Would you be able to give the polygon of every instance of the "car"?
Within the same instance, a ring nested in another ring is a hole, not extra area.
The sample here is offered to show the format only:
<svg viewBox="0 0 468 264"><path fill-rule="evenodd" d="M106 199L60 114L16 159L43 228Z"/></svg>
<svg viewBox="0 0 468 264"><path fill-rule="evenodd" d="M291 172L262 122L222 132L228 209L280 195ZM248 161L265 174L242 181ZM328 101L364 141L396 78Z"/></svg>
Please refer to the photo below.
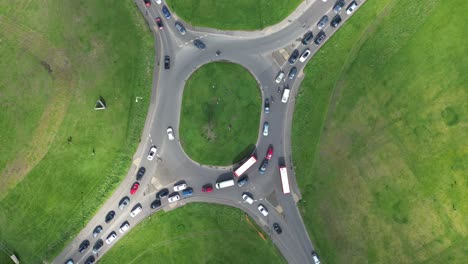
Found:
<svg viewBox="0 0 468 264"><path fill-rule="evenodd" d="M291 54L288 60L289 64L292 65L296 62L298 57L299 57L299 52L296 48Z"/></svg>
<svg viewBox="0 0 468 264"><path fill-rule="evenodd" d="M261 204L259 205L257 206L259 207L257 207L260 212L265 216L269 215L268 214L268 212L266 208Z"/></svg>
<svg viewBox="0 0 468 264"><path fill-rule="evenodd" d="M150 7L151 5L151 1L149 0L143 0L146 7Z"/></svg>
<svg viewBox="0 0 468 264"><path fill-rule="evenodd" d="M253 204L254 200L253 199L249 194L245 193L242 194L242 199L249 204Z"/></svg>
<svg viewBox="0 0 468 264"><path fill-rule="evenodd" d="M320 31L317 35L314 41L315 44L318 45L319 45L325 40L326 36L325 32L324 31Z"/></svg>
<svg viewBox="0 0 468 264"><path fill-rule="evenodd" d="M156 154L157 150L156 146L153 145L150 149L147 159L150 161L153 160L153 159Z"/></svg>
<svg viewBox="0 0 468 264"><path fill-rule="evenodd" d="M336 27L341 23L342 19L340 15L337 15L332 19L331 24L332 27Z"/></svg>
<svg viewBox="0 0 468 264"><path fill-rule="evenodd" d="M193 194L193 190L192 188L188 188L182 191L182 196L184 197L188 197L192 195Z"/></svg>
<svg viewBox="0 0 468 264"><path fill-rule="evenodd" d="M106 241L107 244L111 244L117 237L117 235L114 231L110 233L107 238Z"/></svg>
<svg viewBox="0 0 468 264"><path fill-rule="evenodd" d="M134 206L134 207L130 213L131 217L135 217L136 216L142 211L142 207L140 203L138 203L138 204Z"/></svg>
<svg viewBox="0 0 468 264"><path fill-rule="evenodd" d="M146 171L145 167L140 167L137 173L136 178L137 181L141 181L141 180L144 175Z"/></svg>
<svg viewBox="0 0 468 264"><path fill-rule="evenodd" d="M170 203L176 202L176 201L180 200L180 197L178 193L176 192L174 193L173 193L169 196L168 201Z"/></svg>
<svg viewBox="0 0 468 264"><path fill-rule="evenodd" d="M207 184L202 187L202 192L210 193L213 192L213 186L211 184Z"/></svg>
<svg viewBox="0 0 468 264"><path fill-rule="evenodd" d="M268 136L269 132L269 124L268 122L264 122L263 130L263 134L264 136Z"/></svg>
<svg viewBox="0 0 468 264"><path fill-rule="evenodd" d="M119 232L121 233L125 233L130 227L130 225L128 221L125 221L120 227Z"/></svg>
<svg viewBox="0 0 468 264"><path fill-rule="evenodd" d="M109 211L106 216L105 218L105 222L108 223L112 221L114 219L115 215L115 211Z"/></svg>
<svg viewBox="0 0 468 264"><path fill-rule="evenodd" d="M273 226L274 231L278 234L281 234L282 232L282 230L279 224L278 223L274 223Z"/></svg>
<svg viewBox="0 0 468 264"><path fill-rule="evenodd" d="M159 199L154 200L151 204L151 209L155 209L161 206L161 200Z"/></svg>
<svg viewBox="0 0 468 264"><path fill-rule="evenodd" d="M161 4L162 2L162 0L156 0L155 1L157 4Z"/></svg>
<svg viewBox="0 0 468 264"><path fill-rule="evenodd" d="M275 82L279 84L283 79L284 75L285 75L283 71L280 71L277 75L275 81Z"/></svg>
<svg viewBox="0 0 468 264"><path fill-rule="evenodd" d="M313 35L312 31L309 31L305 33L301 42L304 45L308 45L308 43L312 40L313 36Z"/></svg>
<svg viewBox="0 0 468 264"><path fill-rule="evenodd" d="M74 264L73 258L72 260L71 258L69 259L64 263L67 264Z"/></svg>
<svg viewBox="0 0 468 264"><path fill-rule="evenodd" d="M78 252L79 251L81 253L87 249L90 244L89 240L84 240L79 246Z"/></svg>
<svg viewBox="0 0 468 264"><path fill-rule="evenodd" d="M340 0L334 5L333 9L335 13L339 13L345 5L345 1L344 0Z"/></svg>
<svg viewBox="0 0 468 264"><path fill-rule="evenodd" d="M122 210L130 203L130 198L128 196L124 196L126 197L123 197L119 203L119 209Z"/></svg>
<svg viewBox="0 0 468 264"><path fill-rule="evenodd" d="M273 155L273 146L269 146L269 149L268 147L265 159L270 160L271 160L271 159Z"/></svg>
<svg viewBox="0 0 468 264"><path fill-rule="evenodd" d="M175 22L175 28L183 35L187 34L186 33L186 30L184 26L179 22L177 22L179 21Z"/></svg>
<svg viewBox="0 0 468 264"><path fill-rule="evenodd" d="M304 50L301 55L299 59L301 63L302 62L305 62L310 55L311 53L309 49L308 48Z"/></svg>
<svg viewBox="0 0 468 264"><path fill-rule="evenodd" d="M294 79L297 73L297 69L296 67L292 67L288 75L288 78L292 80L293 79Z"/></svg>
<svg viewBox="0 0 468 264"><path fill-rule="evenodd" d="M160 199L166 198L169 194L169 190L165 188L165 189L160 190L157 194L156 197Z"/></svg>
<svg viewBox="0 0 468 264"><path fill-rule="evenodd" d="M84 263L85 264L94 264L95 263L95 259L94 256L89 256L91 257L88 257Z"/></svg>
<svg viewBox="0 0 468 264"><path fill-rule="evenodd" d="M93 253L96 254L97 254L102 247L103 245L103 241L102 239L98 239L100 240L96 241L95 245L93 247Z"/></svg>
<svg viewBox="0 0 468 264"><path fill-rule="evenodd" d="M264 107L264 109L265 113L269 113L270 109L270 103L268 98L265 98Z"/></svg>
<svg viewBox="0 0 468 264"><path fill-rule="evenodd" d="M206 49L206 45L200 40L199 39L195 39L193 42L195 46L196 47L201 50L205 50Z"/></svg>
<svg viewBox="0 0 468 264"><path fill-rule="evenodd" d="M358 5L356 1L352 1L348 6L346 10L346 13L349 15L356 9Z"/></svg>
<svg viewBox="0 0 468 264"><path fill-rule="evenodd" d="M173 190L177 192L177 191L181 191L187 188L187 184L185 183L180 183L182 184L175 185L173 188Z"/></svg>
<svg viewBox="0 0 468 264"><path fill-rule="evenodd" d="M268 160L266 159L264 159L260 167L259 168L259 173L263 175L263 173L264 175L268 166Z"/></svg>
<svg viewBox="0 0 468 264"><path fill-rule="evenodd" d="M174 135L172 127L168 127L167 130L168 139L172 141L173 139L174 141Z"/></svg>
<svg viewBox="0 0 468 264"><path fill-rule="evenodd" d="M135 182L132 186L130 192L131 195L134 195L138 190L140 185L139 182Z"/></svg>
<svg viewBox="0 0 468 264"><path fill-rule="evenodd" d="M157 25L160 30L163 29L163 25L162 20L160 17L157 17L155 20L155 21Z"/></svg>
<svg viewBox="0 0 468 264"><path fill-rule="evenodd" d="M98 227L97 225L93 231L93 237L97 237L102 231L103 229L101 225L98 225Z"/></svg>
<svg viewBox="0 0 468 264"><path fill-rule="evenodd" d="M239 179L237 183L238 187L241 187L248 183L249 179L247 175L243 176L243 177Z"/></svg>
<svg viewBox="0 0 468 264"><path fill-rule="evenodd" d="M165 19L169 19L171 18L171 14L168 8L166 8L168 7L164 5L162 8L162 11L163 15L167 18Z"/></svg>
<svg viewBox="0 0 468 264"><path fill-rule="evenodd" d="M324 15L319 21L317 24L318 29L320 29L320 30L324 28L327 24L329 20L328 16L326 15Z"/></svg>
<svg viewBox="0 0 468 264"><path fill-rule="evenodd" d="M166 55L164 58L164 68L167 69L165 70L170 69L170 57Z"/></svg>
<svg viewBox="0 0 468 264"><path fill-rule="evenodd" d="M317 254L315 251L312 251L312 255L314 262L314 264L319 264L321 263Z"/></svg>

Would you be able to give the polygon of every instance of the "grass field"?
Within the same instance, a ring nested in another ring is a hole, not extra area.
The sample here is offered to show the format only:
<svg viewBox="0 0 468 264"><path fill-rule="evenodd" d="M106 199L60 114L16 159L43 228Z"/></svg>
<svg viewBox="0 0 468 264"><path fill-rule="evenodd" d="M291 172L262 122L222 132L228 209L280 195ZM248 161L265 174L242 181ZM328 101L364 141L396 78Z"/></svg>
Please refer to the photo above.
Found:
<svg viewBox="0 0 468 264"><path fill-rule="evenodd" d="M177 15L192 25L197 26L208 27L227 30L258 30L276 24L288 16L303 1L299 0L240 0L236 1L226 0L168 0L167 4Z"/></svg>
<svg viewBox="0 0 468 264"><path fill-rule="evenodd" d="M13 4L9 1L0 0L0 105L2 110L0 116L0 146L0 243L17 253L23 263L39 263L52 259L85 224L119 182L125 176L136 148L148 109L154 54L153 41L146 25L138 11L131 2L119 3L110 0L98 1L61 1L57 0L29 1ZM96 112L93 107L100 95L105 99L108 109ZM136 104L135 96L144 97Z"/></svg>
<svg viewBox="0 0 468 264"><path fill-rule="evenodd" d="M196 71L188 80L184 92L181 112L180 131L180 137L182 145L187 155L199 163L213 165L229 165L237 162L253 150L258 136L261 105L260 93L256 81L248 71L241 66L231 63L217 62L205 65Z"/></svg>
<svg viewBox="0 0 468 264"><path fill-rule="evenodd" d="M303 200L300 207L311 235L325 263L466 263L468 256L468 203L468 150L466 144L468 140L468 96L467 92L468 46L466 17L468 6L467 1L425 1L423 5L416 1L405 0L368 1L356 14L321 50L306 69L307 76L297 101L293 130L293 157Z"/></svg>
<svg viewBox="0 0 468 264"><path fill-rule="evenodd" d="M247 220L244 213L238 209L218 205L200 204L190 204L169 213L160 212L143 221L108 252L99 263L202 263L206 264L223 263L286 263L279 252L274 246L270 240L263 240L258 233L259 228L255 224L253 220Z"/></svg>

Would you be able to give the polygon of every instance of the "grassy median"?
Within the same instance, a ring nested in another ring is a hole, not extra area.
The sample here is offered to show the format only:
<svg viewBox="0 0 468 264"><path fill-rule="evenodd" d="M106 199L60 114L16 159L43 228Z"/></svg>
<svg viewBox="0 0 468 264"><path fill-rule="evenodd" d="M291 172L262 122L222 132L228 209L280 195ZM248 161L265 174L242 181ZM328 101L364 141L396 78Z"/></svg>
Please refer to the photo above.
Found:
<svg viewBox="0 0 468 264"><path fill-rule="evenodd" d="M180 138L182 146L189 157L200 163L210 165L228 165L238 162L253 150L258 137L260 114L262 104L257 82L249 72L241 66L235 64L222 62L215 62L203 66L191 75L187 82L183 95L180 125Z"/></svg>
<svg viewBox="0 0 468 264"><path fill-rule="evenodd" d="M300 208L319 252L326 263L466 263L468 197L466 176L468 169L467 134L468 97L466 86L468 79L466 24L467 3L463 0L447 1L425 1L423 5L416 1L403 0L399 1L388 0L384 1L368 1L321 50L306 69L306 77L298 97L293 126L293 153L296 173L303 197Z"/></svg>

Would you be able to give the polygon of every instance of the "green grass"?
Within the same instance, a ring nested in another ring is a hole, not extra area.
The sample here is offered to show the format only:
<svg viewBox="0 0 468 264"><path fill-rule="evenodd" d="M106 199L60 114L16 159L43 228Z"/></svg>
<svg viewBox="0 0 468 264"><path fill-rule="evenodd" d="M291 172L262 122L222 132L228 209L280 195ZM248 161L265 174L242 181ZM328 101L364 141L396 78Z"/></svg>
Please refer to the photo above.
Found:
<svg viewBox="0 0 468 264"><path fill-rule="evenodd" d="M245 215L241 210L220 205L200 204L190 204L169 213L160 212L143 221L120 241L101 259L99 263L223 263L286 263L279 252L274 246L270 240L263 240L257 233L259 229L250 218L250 223L246 220Z"/></svg>
<svg viewBox="0 0 468 264"><path fill-rule="evenodd" d="M256 81L248 71L242 67L231 63L218 62L205 65L192 74L187 83L183 95L180 126L180 135L181 143L188 156L199 163L213 165L229 165L237 162L253 151L258 135L261 106L261 98Z"/></svg>
<svg viewBox="0 0 468 264"><path fill-rule="evenodd" d="M8 1L0 0L0 103L2 110L0 117L0 144L2 148L0 156L0 241L17 253L23 263L39 263L52 259L85 224L126 174L137 146L148 108L151 87L154 52L152 36L139 12L131 2L99 1L26 1L13 5ZM95 112L94 105L100 95L107 101L108 110ZM135 104L135 96L140 96L144 99ZM72 144L67 144L68 136L72 136Z"/></svg>
<svg viewBox="0 0 468 264"><path fill-rule="evenodd" d="M464 0L446 1L427 1L422 5L416 1L402 0L368 1L344 27L324 46L306 69L306 78L299 96L293 124L293 156L303 200L300 207L314 242L325 263L467 263L468 228L466 220L468 216L468 183L467 118L468 114L467 75L468 63L467 58L466 17L468 6Z"/></svg>
<svg viewBox="0 0 468 264"><path fill-rule="evenodd" d="M300 0L239 0L235 1L227 0L168 0L167 3L171 10L187 22L194 26L198 26L229 30L258 30L275 24L281 21L294 11L302 1Z"/></svg>

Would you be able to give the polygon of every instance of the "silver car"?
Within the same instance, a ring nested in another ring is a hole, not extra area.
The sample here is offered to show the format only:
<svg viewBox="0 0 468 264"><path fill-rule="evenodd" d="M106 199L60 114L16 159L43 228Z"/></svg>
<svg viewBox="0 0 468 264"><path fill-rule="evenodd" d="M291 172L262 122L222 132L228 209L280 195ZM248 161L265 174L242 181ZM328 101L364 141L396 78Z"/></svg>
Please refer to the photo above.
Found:
<svg viewBox="0 0 468 264"><path fill-rule="evenodd" d="M269 132L269 124L268 122L264 122L263 130L263 134L264 136L268 136Z"/></svg>
<svg viewBox="0 0 468 264"><path fill-rule="evenodd" d="M326 15L324 16L323 16L319 22L318 21L317 25L319 29L323 29L327 24L329 20L328 16Z"/></svg>
<svg viewBox="0 0 468 264"><path fill-rule="evenodd" d="M186 30L184 26L179 22L177 22L179 21L175 22L175 28L183 35L187 34L186 33Z"/></svg>

